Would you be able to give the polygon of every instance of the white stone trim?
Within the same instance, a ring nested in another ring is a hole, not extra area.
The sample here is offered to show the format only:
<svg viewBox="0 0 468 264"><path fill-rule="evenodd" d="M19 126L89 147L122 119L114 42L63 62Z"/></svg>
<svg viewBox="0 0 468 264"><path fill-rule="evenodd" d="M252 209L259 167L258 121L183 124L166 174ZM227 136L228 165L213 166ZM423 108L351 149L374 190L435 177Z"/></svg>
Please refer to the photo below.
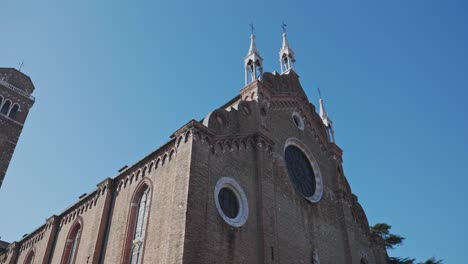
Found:
<svg viewBox="0 0 468 264"><path fill-rule="evenodd" d="M215 186L214 193L214 198L216 207L220 215L226 223L234 227L240 227L245 224L248 218L249 212L247 197L245 193L239 183L234 179L230 177L221 177L217 182ZM239 212L237 216L233 219L225 215L220 205L218 198L219 193L222 188L228 188L233 191L237 198L239 203Z"/></svg>
<svg viewBox="0 0 468 264"><path fill-rule="evenodd" d="M315 180L315 192L312 196L308 197L303 196L311 202L315 203L319 202L322 197L323 193L323 183L322 176L320 171L319 166L311 151L307 147L306 145L296 138L291 137L286 140L284 145L283 154L284 156L285 151L288 146L294 146L298 148L305 154L309 161L311 165L314 172ZM284 157L283 159L285 162L286 160ZM285 164L285 165L287 169L287 165Z"/></svg>

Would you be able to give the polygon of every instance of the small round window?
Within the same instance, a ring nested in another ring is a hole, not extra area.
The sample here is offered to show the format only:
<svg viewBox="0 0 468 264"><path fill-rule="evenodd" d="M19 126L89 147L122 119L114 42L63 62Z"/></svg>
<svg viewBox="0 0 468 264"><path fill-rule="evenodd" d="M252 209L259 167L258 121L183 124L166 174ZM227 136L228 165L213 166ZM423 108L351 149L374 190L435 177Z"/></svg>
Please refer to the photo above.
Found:
<svg viewBox="0 0 468 264"><path fill-rule="evenodd" d="M294 123L300 130L304 130L304 123L303 119L299 113L295 112L293 112L292 117Z"/></svg>
<svg viewBox="0 0 468 264"><path fill-rule="evenodd" d="M243 190L237 182L233 178L227 177L221 177L218 181L215 187L215 194L214 192L215 202L216 206L219 213L225 222L232 226L236 227L240 227L247 221L248 215L248 207L247 198Z"/></svg>
<svg viewBox="0 0 468 264"><path fill-rule="evenodd" d="M300 147L300 142L295 139L289 139L285 148L284 157L288 174L295 190L303 195L308 200L312 202L318 202L321 198L323 190L321 175L317 164L311 153L304 148L306 147Z"/></svg>
<svg viewBox="0 0 468 264"><path fill-rule="evenodd" d="M227 187L223 187L220 191L218 195L218 200L220 204L220 206L224 214L231 219L235 219L238 215L239 211L239 202L237 197L233 191L229 188Z"/></svg>

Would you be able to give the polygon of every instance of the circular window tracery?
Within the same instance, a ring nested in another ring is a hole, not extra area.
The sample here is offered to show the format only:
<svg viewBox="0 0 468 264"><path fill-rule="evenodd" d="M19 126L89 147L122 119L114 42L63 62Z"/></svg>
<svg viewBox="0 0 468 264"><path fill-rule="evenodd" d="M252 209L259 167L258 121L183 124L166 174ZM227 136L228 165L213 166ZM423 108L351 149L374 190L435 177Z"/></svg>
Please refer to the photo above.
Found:
<svg viewBox="0 0 468 264"><path fill-rule="evenodd" d="M305 198L311 202L317 202L321 199L323 192L323 186L321 174L318 165L311 152L298 140L294 138L291 138L286 141L284 152L284 158L288 174L295 190L302 194Z"/></svg>
<svg viewBox="0 0 468 264"><path fill-rule="evenodd" d="M247 220L249 211L248 206L247 198L245 193L237 181L232 178L228 177L221 177L216 184L214 196L215 200L215 204L218 211L221 216L225 222L232 226L237 227L244 225Z"/></svg>
<svg viewBox="0 0 468 264"><path fill-rule="evenodd" d="M311 197L315 192L315 177L314 172L311 165L309 161L303 152L298 148L292 145L286 148L285 153L285 160L287 165L288 173L294 185L295 189L302 193L306 197Z"/></svg>

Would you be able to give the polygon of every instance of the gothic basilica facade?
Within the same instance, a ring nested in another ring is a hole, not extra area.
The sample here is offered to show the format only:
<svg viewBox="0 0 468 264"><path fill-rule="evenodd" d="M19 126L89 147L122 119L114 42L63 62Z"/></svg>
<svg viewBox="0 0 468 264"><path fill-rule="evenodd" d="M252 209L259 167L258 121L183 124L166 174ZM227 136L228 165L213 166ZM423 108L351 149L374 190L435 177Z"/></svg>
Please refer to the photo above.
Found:
<svg viewBox="0 0 468 264"><path fill-rule="evenodd" d="M349 185L342 166L342 151L335 142L332 123L320 98L318 110L307 98L294 69L295 56L283 31L283 42L280 51L281 72L263 72L263 60L255 44L255 35L251 33L250 46L245 61L245 85L237 96L209 114L201 121L191 120L173 133L169 141L133 165L123 169L113 178L108 178L97 184L97 188L61 213L48 218L43 225L18 241L9 244L0 257L0 264L11 263L80 263L202 263L206 264L253 263L387 264L387 254L382 240L371 235L365 213Z"/></svg>

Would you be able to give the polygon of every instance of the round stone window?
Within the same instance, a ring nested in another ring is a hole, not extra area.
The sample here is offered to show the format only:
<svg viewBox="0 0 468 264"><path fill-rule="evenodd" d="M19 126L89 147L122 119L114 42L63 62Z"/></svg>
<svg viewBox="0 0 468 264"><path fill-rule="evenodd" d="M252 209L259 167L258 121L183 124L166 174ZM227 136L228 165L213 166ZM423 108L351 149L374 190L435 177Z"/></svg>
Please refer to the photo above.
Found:
<svg viewBox="0 0 468 264"><path fill-rule="evenodd" d="M318 165L310 152L296 139L288 139L284 152L284 158L286 165L288 174L295 190L303 195L308 200L312 202L317 202L322 198L323 187L322 180Z"/></svg>
<svg viewBox="0 0 468 264"><path fill-rule="evenodd" d="M304 123L303 119L299 113L295 112L293 112L292 117L294 123L300 130L304 130Z"/></svg>
<svg viewBox="0 0 468 264"><path fill-rule="evenodd" d="M234 227L239 227L243 225L247 221L249 209L248 208L247 198L244 191L237 182L237 181L232 178L228 177L221 177L218 181L215 187L215 194L214 192L215 202L216 206L219 213L225 222Z"/></svg>

